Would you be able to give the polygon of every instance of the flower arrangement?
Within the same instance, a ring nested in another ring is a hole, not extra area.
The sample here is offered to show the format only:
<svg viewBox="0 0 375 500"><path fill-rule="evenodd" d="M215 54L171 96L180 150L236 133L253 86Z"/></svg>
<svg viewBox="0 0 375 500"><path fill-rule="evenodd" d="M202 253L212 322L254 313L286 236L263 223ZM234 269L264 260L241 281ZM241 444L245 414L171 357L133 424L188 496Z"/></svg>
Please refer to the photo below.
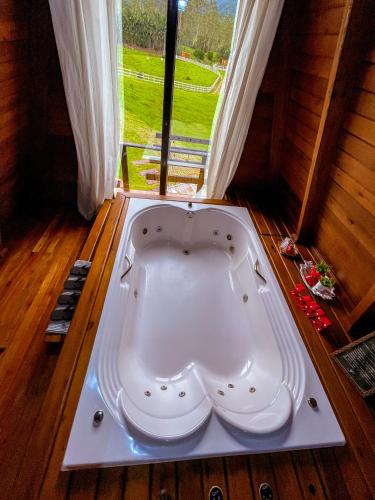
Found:
<svg viewBox="0 0 375 500"><path fill-rule="evenodd" d="M300 273L305 283L314 294L326 299L331 299L335 296L334 289L335 280L331 274L331 268L326 262L322 261L317 264L314 264L310 261L304 261L304 263L300 265Z"/></svg>

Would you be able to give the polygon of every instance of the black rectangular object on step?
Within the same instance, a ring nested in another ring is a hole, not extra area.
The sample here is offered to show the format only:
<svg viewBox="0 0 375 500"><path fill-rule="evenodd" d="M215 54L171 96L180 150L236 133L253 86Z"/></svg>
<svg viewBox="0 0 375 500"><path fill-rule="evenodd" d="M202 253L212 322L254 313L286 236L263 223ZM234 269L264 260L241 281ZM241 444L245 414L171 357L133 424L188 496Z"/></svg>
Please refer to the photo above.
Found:
<svg viewBox="0 0 375 500"><path fill-rule="evenodd" d="M76 305L78 302L81 292L80 290L64 290L60 295L57 300L58 304L63 305Z"/></svg>

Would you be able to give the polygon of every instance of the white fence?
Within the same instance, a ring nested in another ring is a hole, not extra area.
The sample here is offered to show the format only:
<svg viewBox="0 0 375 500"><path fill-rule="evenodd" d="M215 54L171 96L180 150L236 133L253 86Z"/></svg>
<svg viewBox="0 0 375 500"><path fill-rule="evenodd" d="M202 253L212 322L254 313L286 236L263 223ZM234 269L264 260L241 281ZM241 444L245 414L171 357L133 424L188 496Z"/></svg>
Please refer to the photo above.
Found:
<svg viewBox="0 0 375 500"><path fill-rule="evenodd" d="M191 63L206 69L211 71L215 73L219 76L220 76L220 73L216 67L217 66L211 66L189 58L185 58L181 56L176 56L176 59L178 59L185 62Z"/></svg>
<svg viewBox="0 0 375 500"><path fill-rule="evenodd" d="M174 84L175 87L183 90L195 92L200 93L211 93L217 84L221 77L219 72L210 67L197 62L179 57L177 58L187 61L192 62L206 68L208 68L215 72L218 76L215 81L210 87L195 85L183 82L175 81ZM118 67L118 74L123 76L161 85L164 85L164 78L135 71L120 67Z"/></svg>

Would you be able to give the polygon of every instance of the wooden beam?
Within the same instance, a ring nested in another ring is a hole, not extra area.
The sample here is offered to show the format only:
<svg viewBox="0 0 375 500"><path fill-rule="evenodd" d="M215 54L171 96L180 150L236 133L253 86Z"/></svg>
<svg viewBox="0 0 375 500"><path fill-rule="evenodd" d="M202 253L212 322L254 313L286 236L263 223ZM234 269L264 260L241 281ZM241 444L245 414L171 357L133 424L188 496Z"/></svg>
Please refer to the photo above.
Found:
<svg viewBox="0 0 375 500"><path fill-rule="evenodd" d="M364 296L352 311L349 316L349 329L353 328L359 320L368 319L365 317L370 316L370 312L374 310L375 304L375 283L367 292ZM368 321L371 321L370 317Z"/></svg>
<svg viewBox="0 0 375 500"><path fill-rule="evenodd" d="M328 178L335 147L351 94L351 90L357 73L356 71L361 59L362 49L366 41L364 35L367 31L364 27L368 21L370 0L347 0L345 7L335 52L332 64L317 136L314 148L301 210L297 227L297 237L304 242L312 239L313 233L313 228L319 206L325 194L324 187Z"/></svg>
<svg viewBox="0 0 375 500"><path fill-rule="evenodd" d="M127 147L123 143L122 148L121 165L123 180L123 187L124 191L129 191L130 188L129 183L128 161L127 158Z"/></svg>

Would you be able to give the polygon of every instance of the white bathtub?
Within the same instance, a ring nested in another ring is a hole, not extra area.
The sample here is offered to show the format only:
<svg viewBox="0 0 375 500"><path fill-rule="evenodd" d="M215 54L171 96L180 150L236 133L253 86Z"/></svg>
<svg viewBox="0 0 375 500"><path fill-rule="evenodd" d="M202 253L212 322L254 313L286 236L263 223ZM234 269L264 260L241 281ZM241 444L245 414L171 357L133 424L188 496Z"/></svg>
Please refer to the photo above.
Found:
<svg viewBox="0 0 375 500"><path fill-rule="evenodd" d="M344 444L344 438L303 344L246 209L222 206L164 202L131 199L95 342L62 468L161 461L207 456L338 445ZM103 421L95 423L92 417L100 410ZM308 403L313 398L319 403L314 409Z"/></svg>

